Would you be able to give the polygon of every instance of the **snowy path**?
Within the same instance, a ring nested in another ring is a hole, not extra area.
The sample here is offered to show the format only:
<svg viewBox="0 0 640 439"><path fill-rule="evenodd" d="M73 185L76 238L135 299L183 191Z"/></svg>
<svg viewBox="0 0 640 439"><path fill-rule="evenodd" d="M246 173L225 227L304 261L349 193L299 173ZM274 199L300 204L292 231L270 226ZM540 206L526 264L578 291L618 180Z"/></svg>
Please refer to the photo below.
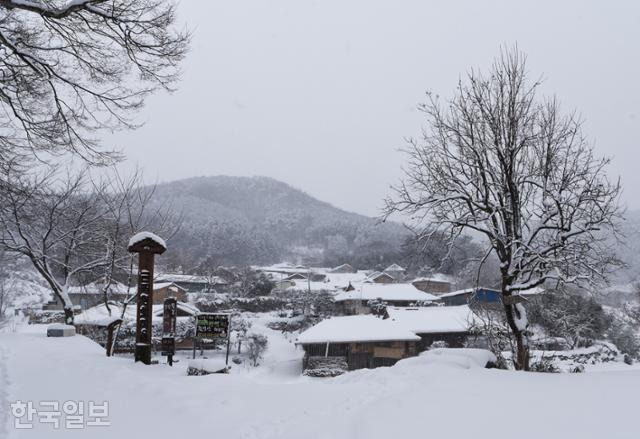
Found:
<svg viewBox="0 0 640 439"><path fill-rule="evenodd" d="M129 438L135 430L144 431L144 437L165 438L202 436L230 439L291 439L416 438L433 437L447 439L465 438L484 439L519 438L634 439L638 438L635 408L640 380L640 371L563 375L529 374L479 369L468 369L448 364L428 364L421 358L406 360L391 368L358 371L335 379L312 379L293 375L295 355L299 355L287 340L273 333L273 351L265 359L264 367L251 371L243 370L236 374L184 377L184 364L171 368L165 365L145 366L124 358L105 358L102 349L86 338L48 339L34 327L32 333L0 334L0 345L7 358L1 359L10 379L9 400L109 401L111 427L69 431L35 423L36 429L27 431L9 430L9 438Z"/></svg>

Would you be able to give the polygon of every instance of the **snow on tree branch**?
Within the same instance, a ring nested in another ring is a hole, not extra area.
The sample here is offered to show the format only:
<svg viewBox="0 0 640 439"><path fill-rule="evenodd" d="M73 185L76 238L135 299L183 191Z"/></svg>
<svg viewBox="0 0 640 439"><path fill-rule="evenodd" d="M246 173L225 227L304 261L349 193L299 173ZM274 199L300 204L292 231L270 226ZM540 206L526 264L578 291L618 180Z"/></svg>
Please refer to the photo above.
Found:
<svg viewBox="0 0 640 439"><path fill-rule="evenodd" d="M422 139L411 139L406 150L408 160L403 181L395 189L395 196L386 201L386 214L407 214L420 230L420 237L446 233L454 237L463 230L473 231L482 236L499 261L503 297L552 281L560 283L596 282L602 280L616 260L608 238L615 233L621 213L619 204L620 182L609 180L606 171L610 159L597 157L582 131L582 120L574 113L563 114L557 99L538 97L539 81L530 81L526 74L524 55L516 49L503 51L487 75L472 70L459 84L453 97L444 105L432 93L421 107L427 119ZM505 306L514 333L522 333L524 310L512 304Z"/></svg>
<svg viewBox="0 0 640 439"><path fill-rule="evenodd" d="M86 0L58 1L0 0L0 106L3 110L0 119L0 164L37 155L71 152L93 163L103 163L119 157L114 151L103 151L96 139L96 130L130 128L138 126L129 115L141 107L146 96L158 88L170 90L179 76L178 64L186 53L189 36L187 32L175 29L175 5L166 0L123 1Z"/></svg>

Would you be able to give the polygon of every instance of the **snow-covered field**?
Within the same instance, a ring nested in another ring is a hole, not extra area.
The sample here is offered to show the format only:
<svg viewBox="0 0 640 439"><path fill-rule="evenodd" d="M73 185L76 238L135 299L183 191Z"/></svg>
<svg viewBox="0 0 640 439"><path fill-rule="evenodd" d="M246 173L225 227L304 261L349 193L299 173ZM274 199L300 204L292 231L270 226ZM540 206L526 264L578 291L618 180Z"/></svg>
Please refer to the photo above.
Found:
<svg viewBox="0 0 640 439"><path fill-rule="evenodd" d="M123 357L106 358L102 348L85 337L45 338L46 326L33 325L0 335L0 438L127 438L134 437L171 438L188 437L301 439L380 438L563 438L638 438L640 430L636 417L640 371L635 369L571 374L535 374L482 369L465 357L432 353L402 361L393 367L353 372L334 379L316 379L300 376L300 353L289 339L277 332L262 328L269 336L270 348L260 367L252 368L234 365L231 374L187 377L185 358L173 368L164 364L145 366ZM34 430L14 430L8 403L16 400L29 401L109 401L109 427L90 427L72 431L34 422ZM261 322L256 321L253 329L259 329Z"/></svg>

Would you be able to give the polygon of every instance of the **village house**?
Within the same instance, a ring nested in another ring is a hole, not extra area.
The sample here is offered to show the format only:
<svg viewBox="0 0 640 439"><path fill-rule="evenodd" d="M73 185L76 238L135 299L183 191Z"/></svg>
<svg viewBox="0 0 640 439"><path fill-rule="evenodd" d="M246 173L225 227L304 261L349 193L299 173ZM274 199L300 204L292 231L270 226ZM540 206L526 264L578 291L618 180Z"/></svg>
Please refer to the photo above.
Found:
<svg viewBox="0 0 640 439"><path fill-rule="evenodd" d="M469 288L439 295L439 297L443 304L447 306L454 306L467 304L472 306L479 306L498 307L502 305L501 294L499 290L481 287L479 288ZM544 289L540 287L530 289L518 292L517 295L521 296L524 301L528 301L535 300L538 295L544 293Z"/></svg>
<svg viewBox="0 0 640 439"><path fill-rule="evenodd" d="M67 293L76 310L85 310L104 302L105 281L102 278L82 286L72 286L68 288ZM130 290L134 294L136 289L129 289L126 285L112 280L107 290L108 300L119 301L124 301L127 297ZM58 311L63 310L63 305L61 301L52 294L51 300L43 306L43 310L50 311Z"/></svg>
<svg viewBox="0 0 640 439"><path fill-rule="evenodd" d="M404 280L405 274L405 269L399 265L395 263L386 268L383 272L384 273L390 276L397 282L401 282Z"/></svg>
<svg viewBox="0 0 640 439"><path fill-rule="evenodd" d="M284 280L294 280L292 281L299 280L307 280L307 274L305 273L294 273L284 278Z"/></svg>
<svg viewBox="0 0 640 439"><path fill-rule="evenodd" d="M356 271L350 264L346 263L341 265L340 265L329 270L329 273L356 273Z"/></svg>
<svg viewBox="0 0 640 439"><path fill-rule="evenodd" d="M351 370L384 366L391 366L401 359L417 355L417 345L421 338L391 321L371 315L352 316L332 317L321 322L300 334L296 341L296 345L301 345L305 353L303 360L303 370L333 368Z"/></svg>
<svg viewBox="0 0 640 439"><path fill-rule="evenodd" d="M336 295L334 299L336 303L340 306L342 312L347 315L368 314L372 312L370 305L371 301L382 302L391 306L410 306L417 303L428 302L439 299L435 296L419 290L411 284L406 283L404 284L399 283L389 284L362 283Z"/></svg>
<svg viewBox="0 0 640 439"><path fill-rule="evenodd" d="M396 279L391 275L387 273L381 272L375 272L371 274L366 278L365 282L384 284L388 284L397 282L396 281Z"/></svg>
<svg viewBox="0 0 640 439"><path fill-rule="evenodd" d="M154 282L153 287L153 304L163 304L166 298L171 297L176 298L180 302L187 302L188 298L187 291L183 288L176 284L172 282Z"/></svg>
<svg viewBox="0 0 640 439"><path fill-rule="evenodd" d="M73 286L68 289L68 294L76 310L85 310L104 303L104 281L98 280L82 286ZM171 282L154 282L153 287L153 304L163 304L165 297L174 297L181 301L187 302L187 294L185 289ZM136 287L129 288L124 284L117 282L112 282L109 287L108 292L108 300L114 302L121 302L125 300L136 293ZM54 297L42 309L49 311L57 311L63 309L63 304Z"/></svg>
<svg viewBox="0 0 640 439"><path fill-rule="evenodd" d="M154 282L161 283L172 283L182 288L189 293L220 293L224 292L228 289L229 285L224 279L218 276L204 276L196 275L174 274L162 274L155 277Z"/></svg>
<svg viewBox="0 0 640 439"><path fill-rule="evenodd" d="M87 336L103 346L106 344L107 326L123 316L123 304L116 302L109 302L108 309L104 302L83 311L75 317L74 323L77 333ZM194 319L198 312L197 308L183 302L177 301L177 324L176 349L192 349L194 341L193 336ZM124 315L124 324L120 333L120 339L116 349L116 353L129 353L133 351L135 344L136 303L127 306ZM157 349L160 342L164 308L164 304L154 304L152 308L152 318L154 330L153 339L154 345Z"/></svg>
<svg viewBox="0 0 640 439"><path fill-rule="evenodd" d="M395 307L386 307L385 318L394 322L404 329L418 335L421 339L417 346L419 352L429 349L434 342L444 342L448 347L457 348L463 348L467 340L472 334L477 333L477 329L481 322L468 305L459 306L436 306L403 308Z"/></svg>

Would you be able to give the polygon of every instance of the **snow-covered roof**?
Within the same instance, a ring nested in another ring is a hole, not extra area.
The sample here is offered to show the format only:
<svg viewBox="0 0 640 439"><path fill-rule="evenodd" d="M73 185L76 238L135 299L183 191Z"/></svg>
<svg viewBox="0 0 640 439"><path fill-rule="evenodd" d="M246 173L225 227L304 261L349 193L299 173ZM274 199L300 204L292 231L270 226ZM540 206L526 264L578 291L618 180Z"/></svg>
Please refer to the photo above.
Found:
<svg viewBox="0 0 640 439"><path fill-rule="evenodd" d="M426 333L453 333L468 332L474 323L479 323L479 319L466 304L461 306L436 306L411 308L389 307L386 310L390 320L395 322L405 329L413 332L417 334Z"/></svg>
<svg viewBox="0 0 640 439"><path fill-rule="evenodd" d="M162 289L168 287L173 287L180 290L185 291L184 288L181 287L173 282L154 282L153 285L154 290Z"/></svg>
<svg viewBox="0 0 640 439"><path fill-rule="evenodd" d="M477 289L473 288L465 288L467 289L463 289L447 293L441 294L439 297L441 298L452 297L464 294L472 293Z"/></svg>
<svg viewBox="0 0 640 439"><path fill-rule="evenodd" d="M357 315L353 316L333 317L325 320L310 328L299 335L296 341L297 344L326 343L341 343L375 341L387 341L398 340L405 341L418 340L421 338L398 325L389 319L385 320L371 315Z"/></svg>
<svg viewBox="0 0 640 439"><path fill-rule="evenodd" d="M400 266L396 263L394 263L386 268L384 271L387 272L404 272L405 270L404 268Z"/></svg>
<svg viewBox="0 0 640 439"><path fill-rule="evenodd" d="M364 283L355 287L355 290L339 293L335 298L336 302L351 300L374 300L379 299L387 301L409 301L413 302L439 300L436 296L422 291L418 289L413 285L409 283L379 284L370 283Z"/></svg>
<svg viewBox="0 0 640 439"><path fill-rule="evenodd" d="M80 286L71 286L67 288L67 293L72 294L102 294L106 283L102 280L98 280L88 284ZM127 286L119 282L112 281L109 287L109 294L126 294L129 290ZM135 292L135 288L131 288L131 292Z"/></svg>
<svg viewBox="0 0 640 439"><path fill-rule="evenodd" d="M162 282L177 283L181 282L207 285L226 284L227 282L219 276L212 276L210 277L197 275L175 274L160 274L155 277L155 282Z"/></svg>
<svg viewBox="0 0 640 439"><path fill-rule="evenodd" d="M86 324L91 325L106 326L115 320L120 318L122 314L122 305L114 302L109 302L109 307L111 310L111 316L104 303L99 304L93 307L87 309L74 317L74 324ZM191 315L195 315L199 312L197 308L184 302L177 301L177 308ZM124 319L126 321L135 322L136 318L136 304L128 304ZM156 304L152 306L152 313L154 321L162 318L164 304Z"/></svg>
<svg viewBox="0 0 640 439"><path fill-rule="evenodd" d="M128 247L131 247L140 242L146 239L150 239L165 249L167 248L165 241L157 235L151 232L145 231L136 234L129 239Z"/></svg>
<svg viewBox="0 0 640 439"><path fill-rule="evenodd" d="M350 264L346 263L335 267L329 270L329 272L333 272L342 270L347 269L351 271L353 271L353 267Z"/></svg>
<svg viewBox="0 0 640 439"><path fill-rule="evenodd" d="M421 277L415 279L411 282L426 282L424 281L434 282L453 283L453 279L451 277L444 274L438 273L436 273L429 276Z"/></svg>
<svg viewBox="0 0 640 439"><path fill-rule="evenodd" d="M181 301L177 301L176 304L178 309L186 313L194 316L198 314L199 310L196 307ZM162 316L164 309L164 304L154 304L152 308L152 314L157 317Z"/></svg>
<svg viewBox="0 0 640 439"><path fill-rule="evenodd" d="M443 298L457 296L459 295L472 293L477 290L493 291L498 292L498 290L491 288L480 287L478 288L469 288L463 289L448 293L442 294L438 297ZM525 295L532 295L541 294L545 292L544 288L540 287L535 287L527 290L520 291L516 294L527 296Z"/></svg>
<svg viewBox="0 0 640 439"><path fill-rule="evenodd" d="M111 311L111 316L104 303L95 306L87 309L74 317L74 324L84 324L106 326L115 320L120 318L122 314L122 306L116 303L110 302L109 307ZM132 304L127 307L124 320L135 321L136 317L136 308L135 304Z"/></svg>
<svg viewBox="0 0 640 439"><path fill-rule="evenodd" d="M389 273L383 272L374 272L367 276L367 280L372 281L373 281L380 277L387 277L393 280L395 280L395 278L391 275Z"/></svg>

